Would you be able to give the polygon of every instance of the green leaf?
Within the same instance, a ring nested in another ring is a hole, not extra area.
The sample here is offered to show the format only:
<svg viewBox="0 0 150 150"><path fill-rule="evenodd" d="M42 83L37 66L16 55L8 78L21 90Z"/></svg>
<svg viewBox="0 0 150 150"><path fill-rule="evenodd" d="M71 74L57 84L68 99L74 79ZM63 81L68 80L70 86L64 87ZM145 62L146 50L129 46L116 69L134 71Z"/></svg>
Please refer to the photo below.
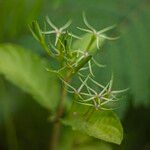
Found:
<svg viewBox="0 0 150 150"><path fill-rule="evenodd" d="M41 30L38 23L36 22L38 21L33 21L29 27L29 28L33 35L36 40L40 42L40 41L44 40L44 36L42 35Z"/></svg>
<svg viewBox="0 0 150 150"><path fill-rule="evenodd" d="M77 105L72 107L70 115L64 119L63 120L62 122L67 125L72 126L73 130L78 130L91 136L105 141L115 143L120 145L123 138L123 131L122 126L119 120L115 114L111 111L96 110L93 108L89 108L89 107L77 104L74 105Z"/></svg>
<svg viewBox="0 0 150 150"><path fill-rule="evenodd" d="M30 26L29 24L29 28L33 36L36 40L40 42L41 45L49 56L52 56L52 54L48 46L47 45L46 40L44 34L43 36L41 30L37 21L33 21L31 24Z"/></svg>
<svg viewBox="0 0 150 150"><path fill-rule="evenodd" d="M112 150L111 146L105 143L98 142L95 142L91 143L87 143L84 145L79 145L73 148L73 150Z"/></svg>
<svg viewBox="0 0 150 150"><path fill-rule="evenodd" d="M48 109L54 110L57 104L58 96L59 96L58 91L58 86L56 80L56 76L47 72L45 68L48 64L47 60L42 59L38 56L16 45L6 44L1 44L0 47L0 73L4 75L5 75L6 79L7 79L20 88L26 92L32 95L37 102L43 106Z"/></svg>
<svg viewBox="0 0 150 150"><path fill-rule="evenodd" d="M80 132L74 131L73 134L74 139L72 147L72 150L112 150L111 144L107 142L101 141L103 140L96 139Z"/></svg>
<svg viewBox="0 0 150 150"><path fill-rule="evenodd" d="M29 3L29 1L27 0L0 0L0 11L1 9L0 18L1 18L0 21L0 41L7 41L14 40L14 38L19 37L24 33L25 34L27 30L26 25L31 21L38 16L42 7L43 1L41 0L31 0L33 1Z"/></svg>

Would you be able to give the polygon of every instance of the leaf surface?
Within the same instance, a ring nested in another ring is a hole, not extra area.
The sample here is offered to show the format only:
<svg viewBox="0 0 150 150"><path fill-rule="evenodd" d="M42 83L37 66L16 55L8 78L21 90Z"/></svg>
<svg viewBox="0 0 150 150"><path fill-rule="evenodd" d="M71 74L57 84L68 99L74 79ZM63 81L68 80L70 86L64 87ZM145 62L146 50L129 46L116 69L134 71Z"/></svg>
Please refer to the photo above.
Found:
<svg viewBox="0 0 150 150"><path fill-rule="evenodd" d="M23 48L16 45L6 44L1 44L0 47L0 73L4 75L8 80L23 90L28 93L31 94L38 103L48 109L54 110L57 104L58 96L59 96L58 91L57 79L55 75L51 74L50 74L46 71L45 67L48 66L48 62L45 60L40 58L38 55L34 54L27 50L23 49Z"/></svg>
<svg viewBox="0 0 150 150"><path fill-rule="evenodd" d="M95 110L94 108L90 108L86 106L76 105L72 110L69 116L63 120L63 123L67 125L72 126L73 130L78 130L91 136L105 141L114 143L119 144L120 144L123 138L123 131L122 126L119 120L115 114L111 111Z"/></svg>

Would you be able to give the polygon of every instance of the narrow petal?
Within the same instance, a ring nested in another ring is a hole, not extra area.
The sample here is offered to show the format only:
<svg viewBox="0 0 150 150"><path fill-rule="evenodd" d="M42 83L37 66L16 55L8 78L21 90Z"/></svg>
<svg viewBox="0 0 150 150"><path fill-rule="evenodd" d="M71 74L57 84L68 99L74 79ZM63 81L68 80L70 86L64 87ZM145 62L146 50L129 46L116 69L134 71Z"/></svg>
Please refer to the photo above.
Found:
<svg viewBox="0 0 150 150"><path fill-rule="evenodd" d="M55 33L55 31L43 31L42 34L50 34Z"/></svg>
<svg viewBox="0 0 150 150"><path fill-rule="evenodd" d="M60 30L64 30L70 26L72 22L70 19L64 26L60 28Z"/></svg>
<svg viewBox="0 0 150 150"><path fill-rule="evenodd" d="M76 28L82 31L83 31L90 33L94 33L90 30L78 27Z"/></svg>
<svg viewBox="0 0 150 150"><path fill-rule="evenodd" d="M110 93L117 94L122 93L128 91L130 89L129 88L121 90L113 91Z"/></svg>
<svg viewBox="0 0 150 150"><path fill-rule="evenodd" d="M98 34L101 34L110 30L116 27L116 25L112 25L112 26L107 27L99 31L98 30Z"/></svg>
<svg viewBox="0 0 150 150"><path fill-rule="evenodd" d="M85 85L85 84L87 81L89 77L88 75L87 78L83 81L81 85L78 89L77 91L80 92Z"/></svg>
<svg viewBox="0 0 150 150"><path fill-rule="evenodd" d="M105 87L94 80L90 77L89 78L93 83L102 88L106 88Z"/></svg>
<svg viewBox="0 0 150 150"><path fill-rule="evenodd" d="M109 37L105 35L100 34L99 36L104 38L105 39L111 40L115 40L119 39L119 35L118 37Z"/></svg>
<svg viewBox="0 0 150 150"><path fill-rule="evenodd" d="M46 16L46 20L49 25L54 29L57 30L57 28L51 21L48 16Z"/></svg>
<svg viewBox="0 0 150 150"><path fill-rule="evenodd" d="M85 13L83 13L83 20L86 26L93 31L94 30L96 30L88 23Z"/></svg>

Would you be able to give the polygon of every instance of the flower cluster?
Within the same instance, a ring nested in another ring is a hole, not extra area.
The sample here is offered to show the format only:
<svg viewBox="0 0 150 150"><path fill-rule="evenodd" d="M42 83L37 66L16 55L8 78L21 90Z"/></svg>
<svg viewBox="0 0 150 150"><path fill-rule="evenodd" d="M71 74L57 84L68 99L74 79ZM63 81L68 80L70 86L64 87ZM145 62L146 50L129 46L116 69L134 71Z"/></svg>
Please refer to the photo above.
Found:
<svg viewBox="0 0 150 150"><path fill-rule="evenodd" d="M101 85L101 84L96 81L89 75L85 78L83 79L79 74L79 79L81 83L81 84L77 89L75 88L71 85L62 79L61 80L63 81L67 88L66 89L68 92L74 94L75 99L75 103L76 102L80 104L90 106L96 108L94 109L111 110L115 108L107 108L108 104L111 103L116 102L120 100L118 96L119 94L128 90L129 89L118 90L114 91L112 90L113 82L113 75L110 81L108 82L106 86ZM92 82L93 84L93 86L89 86L88 82ZM92 88L94 87L98 87L96 88ZM98 90L95 90L96 89Z"/></svg>
<svg viewBox="0 0 150 150"><path fill-rule="evenodd" d="M93 63L99 67L103 67L105 66L100 64L93 58L93 54L91 54L90 50L94 42L95 44L95 48L99 49L100 47L100 40L101 38L107 40L115 40L119 38L117 37L110 37L105 34L105 32L109 31L115 27L115 25L107 27L98 31L92 26L89 24L86 18L85 14L83 14L83 19L85 25L86 25L87 29L78 27L77 28L89 34L90 34L90 40L87 44L87 47L84 49L73 49L72 46L72 42L74 37L78 40L82 39L80 37L69 32L67 29L71 24L70 20L63 26L59 28L54 25L51 20L47 17L46 16L46 20L47 24L53 29L47 31L47 29L43 30L42 31L37 23L38 22L34 22L30 28L35 38L39 41L50 57L56 58L60 64L60 65L59 69L47 69L47 71L54 72L55 72L64 83L66 86L66 90L70 93L74 94L75 98L75 101L80 104L91 106L96 108L97 109L102 109L107 110L109 109L104 106L106 106L110 103L118 101L118 99L117 95L127 90L112 91L113 80L113 76L106 86L104 86L99 83L93 79L94 75L93 71L92 70L92 65ZM80 80L81 84L77 89L66 81L71 80L71 77L76 74L78 74L78 79ZM50 44L50 48L48 44L47 45L46 36L50 36L51 34L55 34L55 41L54 46L51 41ZM88 76L86 77L81 73L85 70L88 70ZM93 88L89 83L90 81L93 85ZM94 87L98 86L97 91Z"/></svg>

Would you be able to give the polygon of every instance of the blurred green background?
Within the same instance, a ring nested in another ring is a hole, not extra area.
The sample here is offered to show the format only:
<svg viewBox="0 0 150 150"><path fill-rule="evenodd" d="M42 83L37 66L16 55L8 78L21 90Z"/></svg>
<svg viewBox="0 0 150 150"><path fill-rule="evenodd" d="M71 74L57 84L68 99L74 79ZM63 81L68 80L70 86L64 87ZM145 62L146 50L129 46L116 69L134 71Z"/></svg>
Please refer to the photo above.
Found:
<svg viewBox="0 0 150 150"><path fill-rule="evenodd" d="M40 55L44 55L42 49L29 32L28 25L32 20L36 20L41 21L41 26L45 16L48 15L56 25L60 26L65 23L68 19L72 19L73 23L71 27L74 33L79 34L81 33L75 28L78 26L84 26L82 19L82 12L85 11L89 22L91 24L97 29L101 29L107 26L118 24L115 33L120 34L120 39L116 41L108 41L97 55L97 60L108 66L95 72L99 78L96 78L104 83L109 80L111 72L113 71L115 80L115 87L120 89L129 87L130 89L125 96L123 101L120 102L120 106L117 112L122 121L124 129L124 140L120 147L109 143L108 146L104 146L103 150L108 149L131 150L150 150L150 70L150 44L149 40L150 30L150 1L146 0L77 0L0 0L0 43L4 43L9 42L18 44L33 51ZM10 83L0 74L0 150L24 150L29 149L33 150L48 149L48 146L50 134L50 125L47 119L49 113L34 101L33 101L31 96L23 92L15 86Z"/></svg>

